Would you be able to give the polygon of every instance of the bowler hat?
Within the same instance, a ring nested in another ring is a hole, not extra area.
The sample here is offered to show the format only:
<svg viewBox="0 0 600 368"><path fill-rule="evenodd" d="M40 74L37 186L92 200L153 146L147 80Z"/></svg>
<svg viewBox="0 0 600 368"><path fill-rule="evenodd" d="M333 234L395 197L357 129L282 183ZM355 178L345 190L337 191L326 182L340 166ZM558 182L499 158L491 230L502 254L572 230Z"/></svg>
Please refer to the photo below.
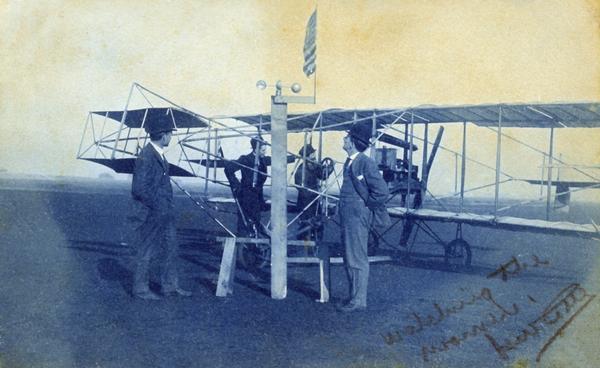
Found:
<svg viewBox="0 0 600 368"><path fill-rule="evenodd" d="M311 144L307 144L307 145L302 147L299 151L298 155L303 157L307 157L309 156L316 151L312 145Z"/></svg>
<svg viewBox="0 0 600 368"><path fill-rule="evenodd" d="M364 144L368 147L370 144L370 139L372 136L372 124L368 122L358 122L353 125L350 129L348 134L353 138L359 141Z"/></svg>
<svg viewBox="0 0 600 368"><path fill-rule="evenodd" d="M251 139L251 146L254 151L258 145L262 146L264 144L262 136L258 135L257 136L253 136Z"/></svg>
<svg viewBox="0 0 600 368"><path fill-rule="evenodd" d="M162 113L158 115L150 116L145 123L144 127L145 131L149 134L158 134L158 133L175 131L176 129L173 122L172 118L170 114L162 114Z"/></svg>

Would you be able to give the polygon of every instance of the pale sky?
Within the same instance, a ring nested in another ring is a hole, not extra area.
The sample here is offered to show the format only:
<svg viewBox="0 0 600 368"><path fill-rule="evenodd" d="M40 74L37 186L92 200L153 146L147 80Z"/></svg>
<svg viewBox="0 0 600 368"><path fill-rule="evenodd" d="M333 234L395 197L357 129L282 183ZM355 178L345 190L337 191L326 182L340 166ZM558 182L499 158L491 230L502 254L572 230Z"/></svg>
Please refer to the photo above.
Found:
<svg viewBox="0 0 600 368"><path fill-rule="evenodd" d="M99 166L75 159L88 110L123 109L132 82L137 82L204 116L268 112L269 93L255 89L256 80L300 82L309 94L313 83L302 74L302 49L306 23L315 6L315 1L61 1L27 2L7 0L0 4L0 167L10 171L54 175L96 175L107 170ZM390 108L429 104L444 105L517 102L600 101L600 3L593 1L397 1L322 1L318 3L317 74L318 102L317 106L289 106L293 112L337 107L358 108ZM556 133L556 150L576 164L600 163L600 129L570 130L559 129ZM522 176L540 172L541 156L523 160L522 148L507 141L502 158L512 166L505 168ZM487 163L494 164L495 137L488 131L469 132L469 153L486 157ZM547 149L548 131L506 131L542 149ZM328 150L343 156L338 135L328 140ZM443 144L458 149L460 136L450 131ZM438 162L448 165L452 160L447 157Z"/></svg>

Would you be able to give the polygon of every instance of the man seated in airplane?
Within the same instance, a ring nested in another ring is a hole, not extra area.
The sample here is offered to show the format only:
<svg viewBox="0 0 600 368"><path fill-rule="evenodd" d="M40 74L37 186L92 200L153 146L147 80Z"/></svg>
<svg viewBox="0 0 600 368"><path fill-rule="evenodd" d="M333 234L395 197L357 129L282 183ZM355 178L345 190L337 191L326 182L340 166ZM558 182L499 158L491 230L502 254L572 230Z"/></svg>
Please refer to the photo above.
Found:
<svg viewBox="0 0 600 368"><path fill-rule="evenodd" d="M299 225L301 228L306 227L307 231L301 232L296 236L300 240L308 240L315 239L318 235L322 233L323 226L318 217L320 210L319 201L317 200L320 181L327 179L333 170L333 166L325 166L316 162L316 150L309 144L300 149L298 155L302 157L305 161L299 165L294 177L298 192L297 203L297 210L301 213L299 219Z"/></svg>
<svg viewBox="0 0 600 368"><path fill-rule="evenodd" d="M252 152L248 154L240 156L237 160L226 162L224 170L234 196L238 204L238 222L237 229L239 235L247 235L256 236L260 234L267 235L269 231L260 223L261 215L261 211L268 211L271 207L264 201L263 187L267 177L267 165L271 158L266 156L266 144L264 144L262 137L256 136L251 139ZM236 175L237 171L241 171L241 181Z"/></svg>

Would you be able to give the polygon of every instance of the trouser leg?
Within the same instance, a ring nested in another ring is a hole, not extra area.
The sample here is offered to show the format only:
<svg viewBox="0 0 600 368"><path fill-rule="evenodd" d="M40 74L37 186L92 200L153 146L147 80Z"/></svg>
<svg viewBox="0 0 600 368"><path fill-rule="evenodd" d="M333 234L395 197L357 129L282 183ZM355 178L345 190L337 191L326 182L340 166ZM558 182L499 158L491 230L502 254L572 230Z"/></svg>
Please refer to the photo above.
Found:
<svg viewBox="0 0 600 368"><path fill-rule="evenodd" d="M368 280L369 272L368 259L366 268L356 270L355 294L354 298L355 304L360 305L366 306L367 302Z"/></svg>
<svg viewBox="0 0 600 368"><path fill-rule="evenodd" d="M341 210L342 230L342 236L344 244L344 260L348 275L351 292L350 290L351 303L363 306L367 306L367 294L369 270L368 253L368 243L370 215L370 211L359 202L357 203L348 203L342 206Z"/></svg>
<svg viewBox="0 0 600 368"><path fill-rule="evenodd" d="M159 245L157 241L158 227L151 221L145 221L142 225L135 230L135 243L134 247L137 251L135 262L135 269L133 279L133 293L143 293L149 291L149 270L151 258Z"/></svg>
<svg viewBox="0 0 600 368"><path fill-rule="evenodd" d="M241 218L242 214L238 212L238 229L240 229L240 222L245 236L253 236L256 229L258 229L257 225L260 220L260 208L258 200L255 198L256 194L250 190L246 190L242 191L242 195L239 199L239 203L241 212L242 212L246 222L246 225Z"/></svg>
<svg viewBox="0 0 600 368"><path fill-rule="evenodd" d="M245 219L242 214L239 208L238 207L237 216L237 235L240 236L246 236L247 229L246 226Z"/></svg>
<svg viewBox="0 0 600 368"><path fill-rule="evenodd" d="M344 254L344 270L345 268L348 284L348 301L353 299L353 292L354 288L353 287L353 283L354 277L352 269L348 267L347 259L346 258Z"/></svg>
<svg viewBox="0 0 600 368"><path fill-rule="evenodd" d="M172 291L178 287L178 276L177 263L179 254L179 248L176 236L176 228L173 221L169 221L165 226L162 236L163 244L165 251L165 260L162 266L161 279L161 285L163 292L167 291Z"/></svg>

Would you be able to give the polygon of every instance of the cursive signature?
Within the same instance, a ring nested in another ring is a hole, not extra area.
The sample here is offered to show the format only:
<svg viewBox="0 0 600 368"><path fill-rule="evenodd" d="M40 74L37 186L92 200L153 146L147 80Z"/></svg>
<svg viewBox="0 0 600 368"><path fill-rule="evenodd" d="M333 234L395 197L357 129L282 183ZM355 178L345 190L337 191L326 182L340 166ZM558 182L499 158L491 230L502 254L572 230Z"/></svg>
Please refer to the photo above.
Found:
<svg viewBox="0 0 600 368"><path fill-rule="evenodd" d="M424 361L429 361L430 354L434 354L447 351L452 347L458 347L464 342L471 338L478 336L482 333L486 333L490 327L503 322L509 317L517 315L519 312L519 306L514 302L511 307L508 308L498 303L494 298L490 290L486 288L481 290L485 300L489 301L495 308L493 312L488 312L484 315L479 323L472 326L457 334L456 334L436 345L432 344L421 346L421 356Z"/></svg>
<svg viewBox="0 0 600 368"><path fill-rule="evenodd" d="M507 281L509 277L515 276L522 272L530 267L536 267L545 266L549 265L549 261L543 261L539 259L536 255L532 255L533 263L527 263L519 261L515 256L512 256L510 260L502 264L494 271L487 275L487 278L491 278L495 277L500 276L503 281Z"/></svg>
<svg viewBox="0 0 600 368"><path fill-rule="evenodd" d="M449 350L452 346L459 346L465 341L488 331L491 326L501 323L509 317L519 313L519 306L514 302L510 307L506 307L497 302L490 288L482 288L479 293L474 294L468 299L460 301L452 307L442 307L437 303L433 303L437 313L436 316L430 314L425 317L413 312L410 316L415 320L416 324L407 325L400 330L393 331L382 335L386 344L390 345L403 340L404 336L413 335L424 330L425 328L435 326L439 324L449 316L459 312L468 305L471 305L479 301L485 301L495 308L491 311L483 314L480 322L449 338L436 345L433 344L421 346L421 356L424 361L428 361L431 355Z"/></svg>
<svg viewBox="0 0 600 368"><path fill-rule="evenodd" d="M381 335L385 343L389 345L402 341L407 336L411 336L420 333L428 328L436 326L452 315L457 314L462 311L465 307L472 305L480 301L486 301L497 305L490 289L486 288L482 288L478 293L475 293L464 299L459 300L451 306L443 306L438 303L432 303L435 313L431 314L423 315L413 311L410 315L413 323L406 325L401 328Z"/></svg>
<svg viewBox="0 0 600 368"><path fill-rule="evenodd" d="M537 318L528 323L526 328L522 329L520 333L513 338L506 338L503 343L499 343L496 338L489 334L485 334L486 338L498 354L501 359L508 360L508 352L515 349L531 337L537 337L546 326L551 326L556 324L563 320L577 305L580 305L569 319L563 322L554 334L545 342L543 346L537 354L536 361L540 361L542 355L555 340L577 316L597 296L587 292L583 287L578 284L574 283L562 289Z"/></svg>

